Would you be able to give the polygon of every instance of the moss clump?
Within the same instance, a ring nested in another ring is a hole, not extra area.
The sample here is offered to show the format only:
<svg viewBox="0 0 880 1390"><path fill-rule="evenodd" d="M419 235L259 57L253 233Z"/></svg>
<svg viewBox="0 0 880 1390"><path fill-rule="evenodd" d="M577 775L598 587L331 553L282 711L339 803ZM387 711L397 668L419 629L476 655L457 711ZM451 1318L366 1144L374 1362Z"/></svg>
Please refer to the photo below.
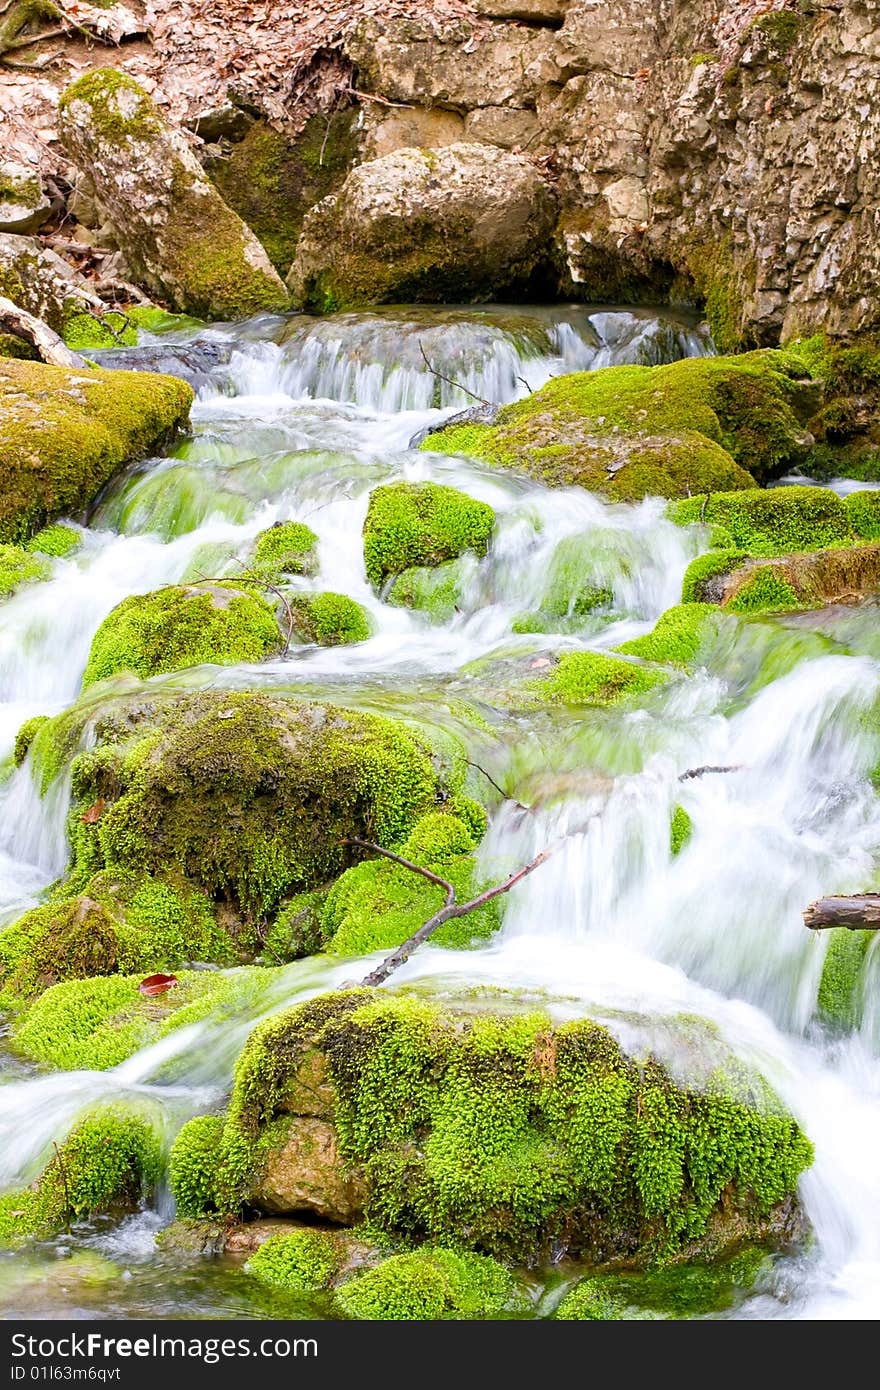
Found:
<svg viewBox="0 0 880 1390"><path fill-rule="evenodd" d="M299 959L322 951L325 944L323 917L327 893L323 888L315 891L297 894L283 906L264 936L264 955L271 961L277 963Z"/></svg>
<svg viewBox="0 0 880 1390"><path fill-rule="evenodd" d="M301 1292L315 1292L327 1288L344 1263L345 1251L343 1244L332 1233L305 1229L300 1231L270 1237L251 1257L245 1266L246 1272L268 1285Z"/></svg>
<svg viewBox="0 0 880 1390"><path fill-rule="evenodd" d="M880 540L880 490L860 490L851 493L843 500L851 527L856 536L873 541Z"/></svg>
<svg viewBox="0 0 880 1390"><path fill-rule="evenodd" d="M205 1115L190 1119L178 1133L170 1152L168 1174L171 1191L176 1203L178 1216L183 1218L199 1216L217 1210L215 1183L224 1126L223 1116Z"/></svg>
<svg viewBox="0 0 880 1390"><path fill-rule="evenodd" d="M311 117L300 134L293 140L262 122L255 123L240 142L234 144L228 156L211 163L210 175L226 201L256 234L279 273L286 274L294 255L304 213L340 186L357 154L356 119L351 109Z"/></svg>
<svg viewBox="0 0 880 1390"><path fill-rule="evenodd" d="M665 674L600 652L586 651L565 654L550 675L529 682L529 687L536 696L551 703L612 705L625 697L644 693L661 684L668 678Z"/></svg>
<svg viewBox="0 0 880 1390"><path fill-rule="evenodd" d="M696 1317L723 1311L754 1286L757 1277L768 1260L767 1252L759 1248L747 1248L730 1259L712 1263L679 1263L637 1274L608 1274L582 1280L566 1294L555 1314L558 1320L637 1320L647 1318L681 1318Z"/></svg>
<svg viewBox="0 0 880 1390"><path fill-rule="evenodd" d="M349 868L329 891L321 928L329 951L341 955L357 955L379 950L391 950L407 939L444 905L445 893L441 888L390 861L380 858ZM397 848L402 856L429 869L453 884L458 902L467 901L478 892L473 855L475 843L465 823L453 814L433 813L419 821L407 839ZM474 912L444 924L431 938L438 946L462 949L491 935L499 925L499 910L496 900Z"/></svg>
<svg viewBox="0 0 880 1390"><path fill-rule="evenodd" d="M281 648L281 636L273 607L257 595L215 585L167 587L145 595L133 595L117 605L99 627L93 640L83 678L83 688L121 671L132 671L142 678L208 663L225 665L259 661Z"/></svg>
<svg viewBox="0 0 880 1390"><path fill-rule="evenodd" d="M765 565L756 569L753 576L746 579L726 605L729 611L746 615L794 611L804 606L782 569L776 566Z"/></svg>
<svg viewBox="0 0 880 1390"><path fill-rule="evenodd" d="M693 831L693 825L691 817L684 807L679 804L674 808L670 824L670 852L673 857L677 856L684 848L691 838Z"/></svg>
<svg viewBox="0 0 880 1390"><path fill-rule="evenodd" d="M364 550L367 578L378 587L387 577L400 574L414 566L435 565L454 558L469 550L480 556L485 555L496 518L492 508L450 487L431 483L397 483L375 489L371 494L364 526Z"/></svg>
<svg viewBox="0 0 880 1390"><path fill-rule="evenodd" d="M342 1158L365 1174L368 1222L394 1239L463 1244L492 1255L530 1260L555 1247L641 1262L701 1243L716 1251L753 1233L785 1229L799 1173L811 1160L811 1147L765 1083L722 1050L716 1038L694 1021L683 1023L693 1055L709 1047L702 1086L676 1086L656 1057L629 1058L606 1028L586 1018L554 1026L545 1013L465 1013L422 997L356 990L311 1001L257 1026L239 1059L223 1141L221 1187L231 1208L247 1201L258 1185L264 1148L279 1121L314 1100L298 1078L323 1058Z"/></svg>
<svg viewBox="0 0 880 1390"><path fill-rule="evenodd" d="M0 599L9 597L25 584L43 581L50 577L50 568L47 562L16 545L0 544Z"/></svg>
<svg viewBox="0 0 880 1390"><path fill-rule="evenodd" d="M717 610L712 604L696 603L684 603L665 611L657 621L653 630L644 636L624 642L615 651L648 661L684 667L693 665L710 637L718 631L720 618Z"/></svg>
<svg viewBox="0 0 880 1390"><path fill-rule="evenodd" d="M64 116L76 102L84 103L91 108L91 117L103 138L116 144L147 140L162 134L162 123L159 114L145 90L130 76L112 68L99 68L86 73L69 86L62 94L59 103L59 112Z"/></svg>
<svg viewBox="0 0 880 1390"><path fill-rule="evenodd" d="M835 928L827 933L829 939L817 997L817 1011L821 1020L836 1031L846 1032L860 1026L862 1012L862 979L866 955L875 934L869 930L851 931L845 928Z"/></svg>
<svg viewBox="0 0 880 1390"><path fill-rule="evenodd" d="M6 333L0 333L0 358L9 358L30 361L40 361L39 355L34 347L15 335Z"/></svg>
<svg viewBox="0 0 880 1390"><path fill-rule="evenodd" d="M801 380L808 370L800 359L781 351L765 350L736 357L692 358L657 367L623 366L558 377L524 400L502 408L493 425L453 424L427 438L420 448L470 455L499 466L518 468L552 484L574 483L624 501L650 494L677 497L715 490L749 489L804 459L808 446L801 422L815 400L815 389Z"/></svg>
<svg viewBox="0 0 880 1390"><path fill-rule="evenodd" d="M285 522L274 525L258 535L255 546L253 567L260 575L272 580L280 579L283 574L313 576L318 567L317 550L318 536L304 523Z"/></svg>
<svg viewBox="0 0 880 1390"><path fill-rule="evenodd" d="M337 1293L338 1305L348 1317L363 1320L488 1320L524 1314L530 1308L529 1300L511 1273L493 1259L450 1249L433 1248L392 1256L375 1268L342 1284Z"/></svg>
<svg viewBox="0 0 880 1390"><path fill-rule="evenodd" d="M765 41L772 55L779 57L786 55L794 48L803 34L808 24L807 16L803 13L786 9L779 9L761 15L751 24L746 32L746 38L757 35Z"/></svg>
<svg viewBox="0 0 880 1390"><path fill-rule="evenodd" d="M37 715L26 721L19 729L16 736L13 753L13 760L16 767L21 767L27 756L34 738L41 727L49 720L49 716L43 715Z"/></svg>
<svg viewBox="0 0 880 1390"><path fill-rule="evenodd" d="M38 1062L63 1070L107 1070L177 1029L200 1021L209 1015L216 1019L252 1003L267 979L263 973L256 969L225 973L214 971L180 971L177 985L159 997L148 998L137 992L142 973L69 980L51 987L37 998L14 1028L13 1039L16 1051Z"/></svg>
<svg viewBox="0 0 880 1390"><path fill-rule="evenodd" d="M735 493L719 493L685 499L671 504L668 510L671 519L680 525L700 523L722 524L728 532L736 548L752 556L769 557L851 543L853 538L852 525L844 503L834 493L817 487L787 486L766 490L756 489Z"/></svg>
<svg viewBox="0 0 880 1390"><path fill-rule="evenodd" d="M255 692L209 691L145 703L127 700L101 706L97 746L76 756L72 770L75 803L71 818L72 863L70 884L82 885L104 867L114 874L178 872L213 899L226 900L244 917L271 916L291 893L319 886L340 873L352 861L345 841L353 835L388 845L399 841L445 792L456 791L460 768L432 752L420 739L391 720L311 702L269 697ZM53 767L64 759L54 744L68 747L87 715L83 709L63 715L39 731L35 745L48 744ZM86 808L99 808L84 820Z"/></svg>
<svg viewBox="0 0 880 1390"><path fill-rule="evenodd" d="M67 1222L114 1209L133 1209L158 1181L161 1170L160 1146L150 1124L139 1114L117 1106L103 1108L78 1124L32 1186L0 1196L0 1244L11 1244L25 1237L49 1237L63 1228Z"/></svg>
<svg viewBox="0 0 880 1390"><path fill-rule="evenodd" d="M749 559L747 552L735 549L721 549L707 552L691 561L685 572L682 585L682 604L689 607L696 604L703 608L707 603L720 602L723 595L723 584L718 583Z"/></svg>
<svg viewBox="0 0 880 1390"><path fill-rule="evenodd" d="M64 558L80 549L82 545L82 537L79 531L72 527L61 523L44 528L31 538L24 548L30 552L57 558Z"/></svg>
<svg viewBox="0 0 880 1390"><path fill-rule="evenodd" d="M420 566L404 570L393 581L386 596L386 601L393 606L405 606L425 612L434 623L444 624L452 620L459 608L463 597L463 584L464 574L463 561L459 559L440 564L435 567Z"/></svg>
<svg viewBox="0 0 880 1390"><path fill-rule="evenodd" d="M355 643L367 640L371 635L371 624L366 610L353 599L345 595L327 592L318 594L297 594L288 599L292 620L292 636L298 641L328 646Z"/></svg>
<svg viewBox="0 0 880 1390"><path fill-rule="evenodd" d="M76 514L127 461L159 451L187 421L193 394L190 387L178 379L150 373L100 370L78 371L0 358L0 413L3 417L2 438L4 482L0 503L0 541L23 541L60 514Z"/></svg>

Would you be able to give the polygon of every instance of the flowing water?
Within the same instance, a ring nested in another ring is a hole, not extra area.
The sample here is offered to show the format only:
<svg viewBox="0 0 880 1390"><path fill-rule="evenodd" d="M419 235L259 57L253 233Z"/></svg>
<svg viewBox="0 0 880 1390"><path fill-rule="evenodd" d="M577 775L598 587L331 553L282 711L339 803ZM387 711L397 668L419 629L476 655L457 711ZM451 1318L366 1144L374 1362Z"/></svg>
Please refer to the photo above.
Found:
<svg viewBox="0 0 880 1390"><path fill-rule="evenodd" d="M814 1020L826 940L805 931L800 912L818 894L868 886L880 855L880 802L867 776L878 760L875 710L880 681L876 610L838 611L801 621L732 624L699 672L652 693L640 706L511 716L498 694L512 674L545 669L547 652L609 647L644 632L679 598L682 575L700 540L667 522L661 501L611 506L575 488L556 489L409 445L423 431L479 398L509 402L562 372L707 353L712 347L694 326L645 312L505 309L385 312L319 320L266 318L155 346L198 384L193 436L172 454L129 469L96 506L77 555L55 562L54 577L5 603L0 621L0 759L26 717L59 711L76 699L91 639L100 621L126 595L234 569L259 531L279 519L305 520L319 536L320 574L300 586L349 593L369 610L374 635L352 648L300 647L261 667L201 668L151 685L251 687L320 696L453 730L506 793L480 851L486 879L497 877L564 835L562 849L506 899L502 929L489 944L465 953L423 947L393 982L441 993L482 985L540 994L561 1014L587 1011L684 1071L693 1061L677 1054L675 1019L683 1014L709 1019L725 1045L765 1074L790 1106L817 1149L801 1193L816 1238L805 1252L776 1260L770 1275L726 1316L753 1318L874 1318L880 1309L880 1006L880 949L869 954L863 1024L848 1037L829 1037ZM99 1099L138 1096L170 1138L185 1119L218 1103L229 1088L233 1062L256 1018L365 973L368 963L315 958L268 972L261 997L237 1017L206 1018L104 1073L38 1074L0 1048L0 1191L28 1182L80 1114ZM102 1221L0 1260L0 1297L6 1316L291 1316L297 1300L262 1289L232 1260L163 1255L153 1237L174 1215L166 1192L155 1208L114 1226ZM360 535L371 487L399 478L447 482L492 505L499 519L489 556L463 564L458 608L445 623L381 601L365 581ZM17 918L65 868L68 785L61 777L41 800L30 765L9 771L0 787L0 923ZM586 557L595 580L614 595L601 612L575 622L572 604L538 634L522 616L545 611L564 556ZM676 803L690 812L694 835L678 857L670 855L669 820ZM682 770L707 764L737 766L738 772L679 782ZM494 795L476 770L475 794Z"/></svg>

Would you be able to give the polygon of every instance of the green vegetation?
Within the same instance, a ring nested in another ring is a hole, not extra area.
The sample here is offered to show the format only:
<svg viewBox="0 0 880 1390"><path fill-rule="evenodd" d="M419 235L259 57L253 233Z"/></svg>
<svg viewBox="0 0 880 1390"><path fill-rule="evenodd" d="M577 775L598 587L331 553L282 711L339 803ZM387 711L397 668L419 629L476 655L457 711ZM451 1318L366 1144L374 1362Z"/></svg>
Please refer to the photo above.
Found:
<svg viewBox="0 0 880 1390"><path fill-rule="evenodd" d="M198 586L173 586L123 600L105 619L95 634L83 678L83 687L122 671L131 671L143 678L207 663L223 664L256 663L281 648L281 635L273 607L259 595L230 588L205 584Z"/></svg>
<svg viewBox="0 0 880 1390"><path fill-rule="evenodd" d="M324 1231L304 1229L296 1232L272 1236L250 1257L245 1268L247 1272L266 1284L302 1292L313 1292L327 1288L340 1269L345 1259L345 1247L338 1237Z"/></svg>
<svg viewBox="0 0 880 1390"><path fill-rule="evenodd" d="M12 596L22 585L47 580L50 576L50 567L45 559L36 556L19 546L10 544L0 544L0 600Z"/></svg>
<svg viewBox="0 0 880 1390"><path fill-rule="evenodd" d="M869 930L853 931L840 927L827 932L828 944L817 996L817 1010L819 1018L835 1031L846 1032L858 1027L861 1021L863 1001L862 982L865 959L875 934Z"/></svg>
<svg viewBox="0 0 880 1390"><path fill-rule="evenodd" d="M4 421L4 484L0 501L0 541L22 542L59 515L77 513L126 462L159 449L187 424L193 393L187 384L177 379L150 373L96 370L72 372L64 368L0 358L0 408Z"/></svg>
<svg viewBox="0 0 880 1390"><path fill-rule="evenodd" d="M568 1292L556 1311L555 1318L565 1320L628 1320L696 1317L723 1311L754 1286L757 1277L768 1262L767 1252L759 1248L748 1247L732 1258L714 1263L680 1263L636 1274L605 1274L581 1280Z"/></svg>
<svg viewBox="0 0 880 1390"><path fill-rule="evenodd" d="M691 838L693 831L693 825L691 817L684 807L679 804L674 808L670 824L670 850L673 857L677 856L684 848Z"/></svg>
<svg viewBox="0 0 880 1390"><path fill-rule="evenodd" d="M364 551L367 577L378 588L388 576L398 575L415 566L434 565L457 557L469 549L479 556L485 555L495 520L492 508L450 487L431 483L397 483L372 490L364 528Z"/></svg>
<svg viewBox="0 0 880 1390"><path fill-rule="evenodd" d="M32 1186L0 1196L0 1244L13 1244L26 1237L49 1237L62 1229L67 1222L111 1210L133 1209L157 1182L161 1172L160 1147L151 1125L137 1112L120 1106L102 1108L78 1124Z"/></svg>
<svg viewBox="0 0 880 1390"><path fill-rule="evenodd" d="M714 493L704 497L696 496L671 503L668 510L671 519L680 525L702 523L722 525L730 535L733 546L751 556L768 557L853 543L853 527L847 508L837 495L825 489L808 486L786 486L767 490L755 489L733 493Z"/></svg>
<svg viewBox="0 0 880 1390"><path fill-rule="evenodd" d="M871 541L880 541L880 490L860 490L851 493L843 500L852 530L858 537Z"/></svg>
<svg viewBox="0 0 880 1390"><path fill-rule="evenodd" d="M552 703L581 704L612 704L626 697L643 693L663 683L667 678L664 673L599 652L585 651L565 654L550 674L527 683L535 696Z"/></svg>
<svg viewBox="0 0 880 1390"><path fill-rule="evenodd" d="M695 664L707 641L716 635L724 620L713 605L702 603L684 603L663 612L651 632L641 637L624 642L614 650L647 661L685 667Z"/></svg>
<svg viewBox="0 0 880 1390"><path fill-rule="evenodd" d="M293 622L292 636L297 641L328 646L355 643L367 640L371 634L371 623L366 610L353 599L345 595L327 592L318 594L298 594L289 596L288 601Z"/></svg>
<svg viewBox="0 0 880 1390"><path fill-rule="evenodd" d="M38 731L48 720L50 716L38 715L32 717L21 726L17 733L14 746L13 759L16 767L21 766L28 754L32 742Z"/></svg>
<svg viewBox="0 0 880 1390"><path fill-rule="evenodd" d="M717 592L719 601L722 590L713 581L722 580L749 559L747 552L735 549L727 550L711 550L691 561L685 572L682 585L682 601L684 606L698 605L702 608L711 602Z"/></svg>
<svg viewBox="0 0 880 1390"><path fill-rule="evenodd" d="M268 580L277 581L284 575L315 575L318 565L316 548L319 537L304 523L289 521L276 524L259 534L255 544L253 570Z"/></svg>
<svg viewBox="0 0 880 1390"><path fill-rule="evenodd" d="M173 1144L169 1159L169 1184L176 1203L178 1216L183 1218L202 1215L216 1207L216 1180L224 1122L223 1116L205 1115L192 1118L181 1128Z"/></svg>
<svg viewBox="0 0 880 1390"><path fill-rule="evenodd" d="M753 576L746 579L726 605L729 611L746 615L752 614L794 611L804 606L780 566L765 565L756 569Z"/></svg>
<svg viewBox="0 0 880 1390"><path fill-rule="evenodd" d="M81 548L82 538L80 532L73 527L61 523L44 528L29 540L25 549L31 552L57 558L64 558Z"/></svg>
<svg viewBox="0 0 880 1390"><path fill-rule="evenodd" d="M389 1320L494 1319L526 1313L530 1307L529 1300L510 1272L492 1258L441 1248L427 1248L415 1252L392 1256L376 1268L343 1283L337 1291L337 1302L347 1317L365 1320Z"/></svg>
<svg viewBox="0 0 880 1390"><path fill-rule="evenodd" d="M191 326L195 321L184 315L172 314L155 306L131 306L124 310L107 309L101 318L87 312L73 313L65 320L63 336L65 343L74 350L103 349L137 345L141 330L154 333Z"/></svg>
<svg viewBox="0 0 880 1390"><path fill-rule="evenodd" d="M406 606L425 612L434 623L443 624L450 622L462 602L466 560L458 559L439 564L435 567L419 566L407 569L395 577L385 600L392 606Z"/></svg>

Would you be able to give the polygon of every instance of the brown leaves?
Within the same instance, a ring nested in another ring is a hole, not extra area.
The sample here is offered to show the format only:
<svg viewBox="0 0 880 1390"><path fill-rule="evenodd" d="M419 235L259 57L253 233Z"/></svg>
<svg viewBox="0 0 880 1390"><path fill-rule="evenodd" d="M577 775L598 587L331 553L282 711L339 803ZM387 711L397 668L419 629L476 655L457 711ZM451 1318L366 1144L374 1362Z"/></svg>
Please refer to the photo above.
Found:
<svg viewBox="0 0 880 1390"><path fill-rule="evenodd" d="M104 798L100 798L82 814L81 819L82 822L89 825L94 824L99 820L106 806L106 802Z"/></svg>

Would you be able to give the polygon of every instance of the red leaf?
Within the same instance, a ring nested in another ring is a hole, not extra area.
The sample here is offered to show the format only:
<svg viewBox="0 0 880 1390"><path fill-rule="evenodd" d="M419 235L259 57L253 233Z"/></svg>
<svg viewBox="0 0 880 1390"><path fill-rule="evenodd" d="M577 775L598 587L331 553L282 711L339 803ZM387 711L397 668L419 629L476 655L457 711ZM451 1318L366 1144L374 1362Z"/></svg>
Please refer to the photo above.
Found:
<svg viewBox="0 0 880 1390"><path fill-rule="evenodd" d="M145 996L151 997L162 994L177 986L179 982L176 976L158 973L144 978L138 986L138 991Z"/></svg>

